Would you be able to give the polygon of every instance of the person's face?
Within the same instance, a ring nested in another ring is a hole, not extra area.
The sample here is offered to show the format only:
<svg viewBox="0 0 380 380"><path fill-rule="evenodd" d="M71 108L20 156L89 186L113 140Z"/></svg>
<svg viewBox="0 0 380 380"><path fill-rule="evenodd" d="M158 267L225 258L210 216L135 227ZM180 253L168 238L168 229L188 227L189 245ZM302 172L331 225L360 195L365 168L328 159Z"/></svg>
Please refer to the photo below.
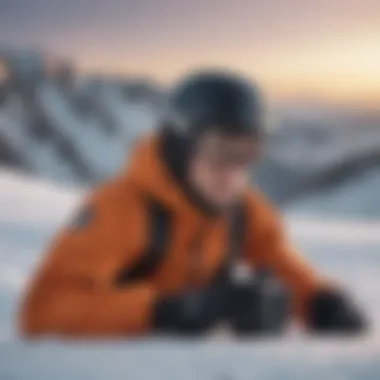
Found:
<svg viewBox="0 0 380 380"><path fill-rule="evenodd" d="M189 172L189 179L191 184L204 198L217 207L222 208L227 207L237 200L249 182L252 166L258 159L260 152L260 143L253 138L240 136L236 137L226 136L216 132L210 132L201 137L195 151L193 158L190 163Z"/></svg>

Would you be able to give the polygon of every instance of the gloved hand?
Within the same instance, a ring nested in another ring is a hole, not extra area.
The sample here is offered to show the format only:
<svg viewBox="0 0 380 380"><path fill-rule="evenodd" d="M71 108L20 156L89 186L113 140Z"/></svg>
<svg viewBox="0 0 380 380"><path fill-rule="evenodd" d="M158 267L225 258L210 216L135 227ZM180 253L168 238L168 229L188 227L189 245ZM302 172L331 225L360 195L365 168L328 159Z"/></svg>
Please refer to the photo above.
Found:
<svg viewBox="0 0 380 380"><path fill-rule="evenodd" d="M253 281L243 284L231 284L226 299L226 319L234 333L238 335L245 335L249 334L262 335L268 335L279 334L283 331L289 316L289 303L288 297L283 288L273 283L269 279L264 282L257 282Z"/></svg>
<svg viewBox="0 0 380 380"><path fill-rule="evenodd" d="M364 316L348 297L348 296L341 292L336 290L328 290L317 293L311 301L309 312L309 326L312 331L323 333L362 333L367 329L368 324Z"/></svg>
<svg viewBox="0 0 380 380"><path fill-rule="evenodd" d="M156 331L167 332L182 335L200 335L206 332L223 319L224 310L224 295L218 287L211 287L206 289L189 291L185 293L164 298L157 301L154 312L154 325Z"/></svg>

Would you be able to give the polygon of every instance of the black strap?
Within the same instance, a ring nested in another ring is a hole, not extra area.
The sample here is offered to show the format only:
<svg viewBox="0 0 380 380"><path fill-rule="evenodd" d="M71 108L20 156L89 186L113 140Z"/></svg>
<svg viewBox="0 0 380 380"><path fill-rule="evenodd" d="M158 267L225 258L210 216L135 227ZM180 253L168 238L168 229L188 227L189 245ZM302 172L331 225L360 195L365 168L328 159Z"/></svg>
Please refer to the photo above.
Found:
<svg viewBox="0 0 380 380"><path fill-rule="evenodd" d="M224 262L215 277L214 284L229 284L233 278L233 274L230 272L233 270L233 266L237 259L241 258L244 254L244 245L247 235L247 224L248 226L245 204L241 203L235 207L230 220L230 242L226 253ZM264 268L258 268L254 275L255 283L258 284L264 285L266 282L272 275L271 271L267 268L263 267Z"/></svg>
<svg viewBox="0 0 380 380"><path fill-rule="evenodd" d="M246 234L247 227L246 210L243 202L237 204L231 214L230 220L229 231L229 243L225 253L225 257L220 269L216 275L214 281L215 284L220 284L228 282L230 278L230 273L234 263L237 259L243 255L244 245Z"/></svg>
<svg viewBox="0 0 380 380"><path fill-rule="evenodd" d="M246 210L242 202L235 207L230 222L230 232L229 241L230 239L228 250L226 254L226 259L230 266L233 261L242 256L244 248L244 244L246 236L246 227L247 223L246 218Z"/></svg>
<svg viewBox="0 0 380 380"><path fill-rule="evenodd" d="M116 285L121 286L144 278L151 277L161 262L165 259L168 249L167 250L168 243L171 239L172 225L172 217L169 211L166 209L157 201L150 199L146 201L148 205L148 215L150 216L149 239L149 245L144 254L135 267L121 270L116 280ZM230 218L229 243L225 253L225 258L214 280L217 283L226 281L229 276L230 271L234 261L243 253L246 227L246 216L244 204L239 204L234 210Z"/></svg>
<svg viewBox="0 0 380 380"><path fill-rule="evenodd" d="M123 269L118 276L116 280L117 285L123 285L144 278L150 277L164 259L167 252L167 247L172 229L172 219L169 211L166 209L157 201L149 199L147 201L147 214L150 218L150 222L148 234L149 238L149 244L143 256L134 268Z"/></svg>

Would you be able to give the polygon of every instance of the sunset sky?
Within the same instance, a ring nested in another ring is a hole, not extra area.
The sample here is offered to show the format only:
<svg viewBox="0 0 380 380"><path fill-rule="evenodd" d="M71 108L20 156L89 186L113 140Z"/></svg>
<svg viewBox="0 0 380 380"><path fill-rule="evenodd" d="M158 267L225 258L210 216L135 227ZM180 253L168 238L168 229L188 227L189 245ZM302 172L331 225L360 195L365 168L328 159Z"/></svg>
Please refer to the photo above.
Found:
<svg viewBox="0 0 380 380"><path fill-rule="evenodd" d="M201 66L225 66L238 69L259 80L271 95L279 98L313 96L333 100L380 103L380 0L202 0L103 0L0 0L0 46L23 47L40 47L53 54L71 59L81 71L150 76L162 82L169 82L187 70Z"/></svg>

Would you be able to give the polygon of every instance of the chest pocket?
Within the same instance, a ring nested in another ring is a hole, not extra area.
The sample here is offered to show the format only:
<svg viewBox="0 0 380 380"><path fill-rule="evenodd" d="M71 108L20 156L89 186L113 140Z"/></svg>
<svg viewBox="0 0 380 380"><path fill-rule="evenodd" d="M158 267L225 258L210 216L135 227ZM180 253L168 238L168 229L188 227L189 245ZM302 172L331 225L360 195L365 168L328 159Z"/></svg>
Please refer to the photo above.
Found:
<svg viewBox="0 0 380 380"><path fill-rule="evenodd" d="M150 215L149 236L148 240L149 244L145 252L139 262L132 268L122 269L116 279L116 285L121 286L152 276L159 266L165 259L173 228L173 218L170 212L158 202L154 200L146 200L148 207L148 214ZM224 259L215 277L215 282L224 282L228 276L231 266L236 256L241 254L242 252L246 226L245 210L243 205L239 205L234 211L230 219L229 243L224 254Z"/></svg>

